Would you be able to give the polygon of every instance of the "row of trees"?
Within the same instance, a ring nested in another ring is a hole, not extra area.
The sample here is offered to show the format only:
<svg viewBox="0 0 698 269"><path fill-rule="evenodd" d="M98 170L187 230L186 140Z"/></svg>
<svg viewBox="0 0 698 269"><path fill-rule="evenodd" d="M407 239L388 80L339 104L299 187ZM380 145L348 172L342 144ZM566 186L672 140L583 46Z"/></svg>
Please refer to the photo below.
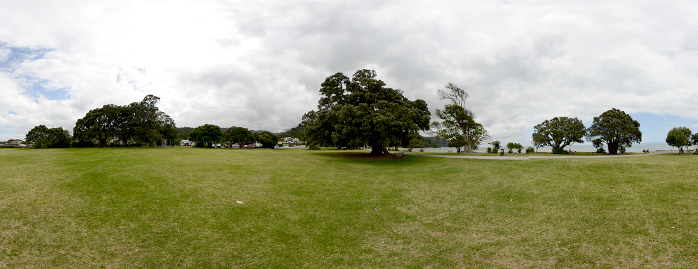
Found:
<svg viewBox="0 0 698 269"><path fill-rule="evenodd" d="M36 148L69 147L73 144L84 146L92 146L105 147L110 140L118 139L123 147L132 144L148 145L149 146L174 144L179 134L174 121L157 107L160 98L153 95L147 95L142 101L123 106L109 104L102 107L90 110L84 117L77 120L72 137L69 132L61 127L51 128L41 125L35 127L26 134L26 141ZM243 127L232 127L222 132L219 126L206 124L189 131L186 137L193 141L200 147L211 147L215 144L222 142L230 144L238 144L258 142L262 144L262 147L273 148L278 142L278 137L273 133L266 131L255 133ZM298 127L287 132L298 133Z"/></svg>
<svg viewBox="0 0 698 269"><path fill-rule="evenodd" d="M515 149L518 153L521 153L524 148L520 143L510 142L506 144L506 148L508 149L508 153L513 153ZM500 150L501 146L501 142L497 140L488 143L493 146L487 148L487 153L496 153Z"/></svg>
<svg viewBox="0 0 698 269"><path fill-rule="evenodd" d="M624 112L615 108L613 108L594 118L592 125L588 128L585 127L581 120L576 118L558 117L545 121L535 126L532 136L532 142L535 147L551 146L553 153L565 153L564 148L574 143L583 143L585 138L592 143L599 151L603 151L604 143L608 148L609 154L617 154L620 148L623 153L626 147L631 147L633 143L642 141L642 134L639 129L640 123Z"/></svg>
<svg viewBox="0 0 698 269"><path fill-rule="evenodd" d="M111 139L119 139L122 146L126 146L131 143L137 143L150 146L154 146L158 143L165 145L168 140L174 140L177 135L174 121L166 114L158 109L157 104L161 98L153 95L147 95L142 101L123 106L110 104L102 107L90 110L83 118L77 120L74 130L74 140L84 143L88 143L97 142L98 147L105 147L107 142Z"/></svg>
<svg viewBox="0 0 698 269"><path fill-rule="evenodd" d="M404 97L401 91L388 88L383 81L376 79L376 71L363 69L358 71L350 78L338 73L327 78L321 85L318 110L306 113L303 118L308 143L311 147L330 146L354 148L369 145L374 155L387 154L387 147L395 145L408 146L419 137L418 131L431 131L436 137L447 141L449 147L464 148L464 153L472 153L484 141L489 137L483 125L475 121L475 116L465 105L468 95L465 91L451 83L438 90L439 97L450 102L442 109L436 109L436 115L442 120L429 124L430 114L424 101L419 99L411 101ZM642 134L639 129L640 124L623 111L613 108L594 118L593 124L587 129L578 118L556 117L536 125L532 137L534 147L551 146L554 153L565 153L564 148L574 143L583 143L584 137L601 151L606 144L610 154L615 154L636 142L641 142ZM507 148L521 152L524 147L517 143L508 143ZM494 152L500 149L497 141Z"/></svg>
<svg viewBox="0 0 698 269"><path fill-rule="evenodd" d="M212 147L216 144L221 143L225 143L229 147L235 144L241 145L257 142L261 144L263 148L274 148L278 142L278 137L274 134L268 131L263 131L258 133L254 133L246 128L242 127L231 127L222 132L219 126L211 124L207 124L194 128L188 135L189 140L195 142L195 147Z"/></svg>
<svg viewBox="0 0 698 269"><path fill-rule="evenodd" d="M43 125L36 126L26 134L26 141L36 148L63 147L68 147L74 144L85 146L92 146L105 147L108 141L115 139L120 140L123 147L133 143L151 146L158 144L165 145L168 141L173 142L177 135L175 123L168 115L158 109L157 104L161 98L153 95L147 95L142 101L123 106L109 104L102 107L90 110L84 117L77 120L72 137L68 131L60 127L50 129Z"/></svg>
<svg viewBox="0 0 698 269"><path fill-rule="evenodd" d="M305 138L308 146L312 149L324 146L334 146L340 148L355 148L369 145L372 149L371 154L377 155L388 154L387 148L393 146L412 146L426 142L417 132L430 130L437 138L447 140L449 147L463 148L465 153L471 153L489 137L483 125L475 121L473 112L464 106L469 95L451 82L438 91L439 98L450 101L444 108L435 110L441 121L430 123L430 113L425 102L420 99L412 101L403 96L402 91L387 87L383 81L378 79L375 70L358 70L351 78L340 73L327 77L321 86L317 111L310 111L303 116L302 124L288 131ZM152 146L177 138L178 132L172 119L157 108L158 97L149 94L141 101L125 106L107 105L90 111L76 123L73 140L88 143L97 142L97 146L104 147L109 139L117 138L125 145L134 142ZM554 153L565 153L564 148L574 143L583 143L584 137L601 151L605 144L612 155L636 142L641 142L642 134L639 129L640 124L623 111L613 108L594 118L592 126L586 128L578 118L556 117L535 126L532 138L534 147L551 146ZM265 147L273 148L278 142L278 137L267 130L256 134L243 127L232 127L222 132L220 126L206 124L187 131L187 137L201 147L209 147L222 142L230 145L258 141ZM42 125L34 128L27 135L27 140L37 147L47 147L64 146L68 132L59 127L50 129ZM690 130L675 128L667 139L667 143L681 147L691 143ZM507 147L511 153L515 149L520 153L523 148L521 144L510 142ZM488 152L498 152L500 141L494 141ZM697 134L692 136L693 142L698 138Z"/></svg>
<svg viewBox="0 0 698 269"><path fill-rule="evenodd" d="M691 130L687 127L676 127L668 132L666 140L665 140L668 145L679 148L679 152L683 153L684 149L682 148L694 145L698 146L698 132L692 135ZM695 152L698 153L698 151Z"/></svg>

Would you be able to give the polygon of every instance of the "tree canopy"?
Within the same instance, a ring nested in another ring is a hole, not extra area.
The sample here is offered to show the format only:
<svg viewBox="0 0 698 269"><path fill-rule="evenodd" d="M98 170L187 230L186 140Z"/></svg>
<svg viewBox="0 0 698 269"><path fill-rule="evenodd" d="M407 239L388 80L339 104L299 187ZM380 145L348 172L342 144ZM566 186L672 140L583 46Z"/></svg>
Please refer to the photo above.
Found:
<svg viewBox="0 0 698 269"><path fill-rule="evenodd" d="M587 130L587 140L594 142L595 145L601 146L605 143L608 147L609 154L617 154L619 147L631 147L633 142L641 143L642 139L642 134L639 128L641 124L637 121L632 119L632 117L619 109L613 108L594 118L593 123Z"/></svg>
<svg viewBox="0 0 698 269"><path fill-rule="evenodd" d="M539 124L534 127L534 131L532 135L532 141L535 147L552 146L552 153L565 153L564 148L574 143L584 143L583 138L586 134L586 130L581 120L577 118L561 117L555 117Z"/></svg>
<svg viewBox="0 0 698 269"><path fill-rule="evenodd" d="M691 133L692 133L690 129L686 127L676 127L668 132L666 140L665 140L668 145L679 148L679 152L683 152L683 147L687 147L692 145L691 137Z"/></svg>
<svg viewBox="0 0 698 269"><path fill-rule="evenodd" d="M214 144L220 142L222 137L222 133L220 127L216 125L209 124L205 124L194 129L192 131L189 135L189 140L194 141L196 147L213 147Z"/></svg>
<svg viewBox="0 0 698 269"><path fill-rule="evenodd" d="M375 71L363 69L356 72L351 79L340 73L327 77L321 85L320 93L321 97L318 103L318 110L306 113L303 117L303 124L305 128L307 143L310 147L326 146L347 147L358 147L367 145L372 148L371 154L376 155L388 154L386 146L403 141L407 141L420 130L425 130L429 128L430 113L425 102L419 99L412 101L403 96L402 91L386 87L385 83L378 79Z"/></svg>
<svg viewBox="0 0 698 269"><path fill-rule="evenodd" d="M492 145L491 151L492 153L496 153L500 150L501 144L502 143L498 140L495 140L491 142L488 144Z"/></svg>
<svg viewBox="0 0 698 269"><path fill-rule="evenodd" d="M236 144L255 141L254 134L246 128L242 127L231 127L226 130L223 134L223 141L233 143L231 144Z"/></svg>
<svg viewBox="0 0 698 269"><path fill-rule="evenodd" d="M272 148L272 149L277 145L278 141L278 137L274 134L268 131L263 131L255 135L256 139L259 143L263 144L262 145L262 148Z"/></svg>
<svg viewBox="0 0 698 269"><path fill-rule="evenodd" d="M87 141L96 140L99 147L105 147L107 140L115 136L120 127L123 126L119 121L118 115L120 108L112 104L105 105L101 108L92 109L82 118L77 120L76 125L74 128L74 138L81 141Z"/></svg>
<svg viewBox="0 0 698 269"><path fill-rule="evenodd" d="M131 116L131 121L126 123L127 129L132 132L134 140L143 144L154 146L157 142L168 139L171 140L177 137L176 127L174 121L166 114L158 109L157 104L161 98L153 95L148 95L140 102L135 102L129 105L128 108L124 108Z"/></svg>
<svg viewBox="0 0 698 269"><path fill-rule="evenodd" d="M101 108L92 109L82 118L77 121L74 130L74 138L80 141L85 142L96 140L99 147L104 147L109 139L116 138L121 139L123 147L127 145L129 141L133 141L147 145L154 146L159 141L176 138L177 134L174 121L166 114L158 109L156 105L160 98L153 95L148 95L140 102L135 102L125 106L119 106L111 104L105 105Z"/></svg>
<svg viewBox="0 0 698 269"><path fill-rule="evenodd" d="M518 154L519 152L520 154L524 147L521 144L513 142L509 142L507 145L507 148L509 153L513 153L513 150L517 150Z"/></svg>
<svg viewBox="0 0 698 269"><path fill-rule="evenodd" d="M27 143L31 143L33 148L49 148L70 147L71 139L70 133L66 130L61 127L49 128L44 125L36 126L26 134L26 139Z"/></svg>
<svg viewBox="0 0 698 269"><path fill-rule="evenodd" d="M456 147L460 152L460 146L464 146L464 153L472 153L488 136L486 131L483 126L475 121L473 112L465 108L465 103L468 97L466 92L452 83L448 83L445 87L447 89L439 89L438 93L441 99L449 100L451 103L446 105L443 110L437 109L435 114L443 121L432 123L432 128L436 129L435 135L441 139L447 140L450 146Z"/></svg>

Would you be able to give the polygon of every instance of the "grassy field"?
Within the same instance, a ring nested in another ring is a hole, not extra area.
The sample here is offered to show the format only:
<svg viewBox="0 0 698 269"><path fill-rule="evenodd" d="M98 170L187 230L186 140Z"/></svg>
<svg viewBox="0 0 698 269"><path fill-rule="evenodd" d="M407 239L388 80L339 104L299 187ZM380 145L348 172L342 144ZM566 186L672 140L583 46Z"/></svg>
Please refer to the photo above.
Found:
<svg viewBox="0 0 698 269"><path fill-rule="evenodd" d="M584 159L551 159L516 161L457 159L411 156L402 159L376 158L354 151L162 149L108 149L60 149L38 150L0 149L0 267L207 267L280 267L285 268L308 267L573 267L580 268L619 267L694 267L698 262L698 156L667 155L643 157Z"/></svg>

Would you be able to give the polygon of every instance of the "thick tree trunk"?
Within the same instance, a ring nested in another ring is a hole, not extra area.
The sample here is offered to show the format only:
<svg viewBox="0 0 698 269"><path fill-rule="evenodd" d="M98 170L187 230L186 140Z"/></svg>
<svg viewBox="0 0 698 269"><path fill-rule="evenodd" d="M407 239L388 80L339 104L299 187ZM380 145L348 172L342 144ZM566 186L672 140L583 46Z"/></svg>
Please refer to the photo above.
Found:
<svg viewBox="0 0 698 269"><path fill-rule="evenodd" d="M382 156L380 155L385 155L389 154L388 150L385 148L381 146L373 146L371 151L371 155Z"/></svg>
<svg viewBox="0 0 698 269"><path fill-rule="evenodd" d="M375 156L385 155L389 154L388 150L384 147L378 143L370 143L369 146L371 146L372 150L371 151L371 155L377 155Z"/></svg>
<svg viewBox="0 0 698 269"><path fill-rule="evenodd" d="M472 154L473 152L471 144L468 142L466 142L463 147L465 148L463 149L462 153L467 154Z"/></svg>
<svg viewBox="0 0 698 269"><path fill-rule="evenodd" d="M609 154L616 154L618 153L619 143L609 143L607 144L608 148Z"/></svg>

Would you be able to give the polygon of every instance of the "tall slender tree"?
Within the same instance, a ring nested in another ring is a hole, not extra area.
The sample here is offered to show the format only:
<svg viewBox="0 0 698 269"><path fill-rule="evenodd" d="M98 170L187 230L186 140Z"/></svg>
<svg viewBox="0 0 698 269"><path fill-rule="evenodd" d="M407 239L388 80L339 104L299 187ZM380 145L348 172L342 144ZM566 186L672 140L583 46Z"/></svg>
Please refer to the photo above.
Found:
<svg viewBox="0 0 698 269"><path fill-rule="evenodd" d="M445 106L443 110L437 109L435 114L443 121L432 123L432 127L435 131L436 136L442 139L449 141L449 144L461 144L464 148L464 153L472 153L482 142L488 138L487 132L483 125L475 121L473 112L465 107L465 105L468 95L465 91L452 83L448 83L444 89L439 89L438 93L441 99L451 101Z"/></svg>

